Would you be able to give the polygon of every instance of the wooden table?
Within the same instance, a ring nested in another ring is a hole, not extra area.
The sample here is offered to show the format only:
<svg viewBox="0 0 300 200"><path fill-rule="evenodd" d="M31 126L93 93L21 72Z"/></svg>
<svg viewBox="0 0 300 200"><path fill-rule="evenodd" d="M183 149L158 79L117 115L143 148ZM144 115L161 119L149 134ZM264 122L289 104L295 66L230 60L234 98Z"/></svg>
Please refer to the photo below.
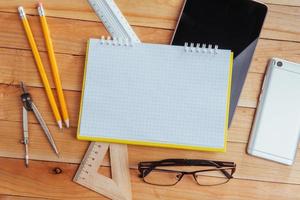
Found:
<svg viewBox="0 0 300 200"><path fill-rule="evenodd" d="M54 45L70 114L72 128L59 131L50 110L41 81L34 62L33 57L17 12L17 5L23 5L29 15L29 20L48 74L50 75L50 69L39 19L37 15L35 0L12 0L8 1L0 0L0 7L0 156L0 199L31 199L35 198L66 199L104 199L106 198L71 181L73 177L89 143L75 140L86 46L87 39L93 37L97 38L107 34L105 29L89 6L86 0L72 0L68 1L54 0L43 2L48 15L48 22L52 33ZM249 156L245 152L259 93L267 62L270 57L276 56L300 63L300 0L263 0L269 7L269 12L258 45L229 134L228 153L214 153L133 146L129 146L129 157L133 194L134 199L183 199L187 200L206 199L226 199L230 200L255 199L300 199L300 153L297 157L295 164L290 167ZM173 157L223 160L237 162L237 169L235 179L224 185L216 187L200 187L187 177L175 187L163 187L153 186L143 183L137 176L136 166L139 161L154 160ZM169 44L182 4L184 0L115 0L124 13L136 32L143 42ZM30 127L30 167L25 169L23 158L23 146L19 141L22 136L21 102L19 96L21 92L17 85L21 79L26 83L35 101L51 130L61 152L59 160L52 151L41 129L33 115L29 117ZM104 173L109 174L109 161L106 157L105 166L100 170ZM60 167L63 171L60 175L52 172L55 167Z"/></svg>

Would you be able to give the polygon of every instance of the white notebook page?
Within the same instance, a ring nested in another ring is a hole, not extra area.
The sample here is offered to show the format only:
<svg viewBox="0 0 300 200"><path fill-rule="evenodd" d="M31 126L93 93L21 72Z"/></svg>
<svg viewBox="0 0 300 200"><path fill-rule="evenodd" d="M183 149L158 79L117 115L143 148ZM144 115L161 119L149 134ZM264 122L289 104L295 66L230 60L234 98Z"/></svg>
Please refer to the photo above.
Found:
<svg viewBox="0 0 300 200"><path fill-rule="evenodd" d="M185 52L186 47L154 44L137 43L133 45L115 44L111 41L91 39L89 43L85 79L79 128L79 136L95 138L110 138L122 140L152 142L156 143L219 148L224 148L224 132L226 126L227 106L230 66L230 50L219 50L215 53L207 49L191 52Z"/></svg>

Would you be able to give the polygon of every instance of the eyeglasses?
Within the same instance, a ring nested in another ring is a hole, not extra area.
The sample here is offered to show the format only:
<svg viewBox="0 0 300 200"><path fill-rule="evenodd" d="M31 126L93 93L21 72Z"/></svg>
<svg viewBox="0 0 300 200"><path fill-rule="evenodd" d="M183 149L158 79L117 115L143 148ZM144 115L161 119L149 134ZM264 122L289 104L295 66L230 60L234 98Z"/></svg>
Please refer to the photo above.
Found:
<svg viewBox="0 0 300 200"><path fill-rule="evenodd" d="M222 184L226 183L233 178L232 174L233 175L236 169L236 164L233 162L213 161L207 160L181 159L165 159L167 160L144 162L139 162L138 169L140 173L139 177L143 178L143 181L149 184L163 186L172 186L177 184L182 179L184 175L192 175L197 183L202 186L213 186ZM165 168L175 167L176 166L195 166L199 167L199 170L193 171L182 171L166 169Z"/></svg>

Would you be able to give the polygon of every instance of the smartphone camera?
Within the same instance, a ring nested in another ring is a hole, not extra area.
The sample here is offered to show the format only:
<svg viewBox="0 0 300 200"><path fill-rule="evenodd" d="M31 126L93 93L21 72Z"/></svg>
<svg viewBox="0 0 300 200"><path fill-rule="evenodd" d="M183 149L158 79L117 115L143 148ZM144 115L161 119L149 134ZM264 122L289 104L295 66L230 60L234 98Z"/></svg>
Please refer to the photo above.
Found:
<svg viewBox="0 0 300 200"><path fill-rule="evenodd" d="M282 67L283 65L284 64L280 61L279 61L276 63L278 67Z"/></svg>

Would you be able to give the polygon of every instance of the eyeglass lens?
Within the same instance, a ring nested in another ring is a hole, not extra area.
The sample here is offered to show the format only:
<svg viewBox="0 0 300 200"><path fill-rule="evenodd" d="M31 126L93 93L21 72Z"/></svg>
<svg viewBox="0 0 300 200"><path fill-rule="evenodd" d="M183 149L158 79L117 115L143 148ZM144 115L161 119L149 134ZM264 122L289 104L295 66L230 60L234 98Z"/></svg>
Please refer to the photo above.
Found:
<svg viewBox="0 0 300 200"><path fill-rule="evenodd" d="M216 185L223 184L229 181L229 180L220 170L216 169L217 170L201 172L196 172L194 175L195 180L196 180L199 185L207 186L211 186ZM229 173L227 174L231 174L231 170L233 169L223 169Z"/></svg>
<svg viewBox="0 0 300 200"><path fill-rule="evenodd" d="M174 185L180 180L183 174L179 172L173 172L157 170L153 169L148 175L144 177L144 181L151 184L158 185L163 185L167 186Z"/></svg>

